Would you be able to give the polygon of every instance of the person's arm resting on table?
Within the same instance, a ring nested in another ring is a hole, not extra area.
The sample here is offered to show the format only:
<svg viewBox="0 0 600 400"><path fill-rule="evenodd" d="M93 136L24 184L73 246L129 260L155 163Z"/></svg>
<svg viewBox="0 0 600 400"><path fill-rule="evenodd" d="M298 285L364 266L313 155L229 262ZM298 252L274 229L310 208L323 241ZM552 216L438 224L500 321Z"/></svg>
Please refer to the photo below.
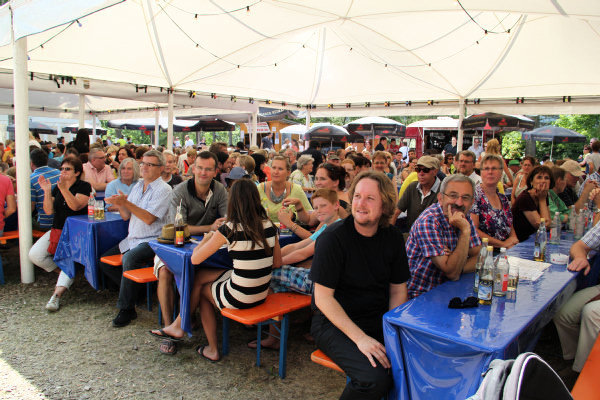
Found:
<svg viewBox="0 0 600 400"><path fill-rule="evenodd" d="M572 259L571 263L567 266L568 270L577 272L578 271L584 270L584 275L588 274L590 270L590 265L587 256L592 249L582 241L578 240L577 242L573 244L570 250L570 254Z"/></svg>

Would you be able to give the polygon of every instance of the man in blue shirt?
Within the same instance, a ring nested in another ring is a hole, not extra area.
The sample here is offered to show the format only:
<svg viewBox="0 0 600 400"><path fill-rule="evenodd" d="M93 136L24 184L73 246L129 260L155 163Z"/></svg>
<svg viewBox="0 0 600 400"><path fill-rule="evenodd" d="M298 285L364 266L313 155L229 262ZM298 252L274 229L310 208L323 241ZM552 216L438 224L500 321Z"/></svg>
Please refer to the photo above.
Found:
<svg viewBox="0 0 600 400"><path fill-rule="evenodd" d="M33 229L45 231L49 230L51 228L53 220L53 215L49 215L45 214L43 208L44 192L38 182L39 176L43 175L46 179L50 181L53 189L54 189L59 179L60 171L56 169L47 166L48 156L42 149L34 149L30 155L30 165L32 172L30 176L30 184L32 207L38 212L37 220L33 222Z"/></svg>

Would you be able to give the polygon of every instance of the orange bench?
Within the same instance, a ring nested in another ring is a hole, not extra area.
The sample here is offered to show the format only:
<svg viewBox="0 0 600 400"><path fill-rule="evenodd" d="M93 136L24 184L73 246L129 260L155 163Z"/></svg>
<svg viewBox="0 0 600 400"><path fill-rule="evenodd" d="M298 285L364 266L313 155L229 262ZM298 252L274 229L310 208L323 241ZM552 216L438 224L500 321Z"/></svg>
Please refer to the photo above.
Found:
<svg viewBox="0 0 600 400"><path fill-rule="evenodd" d="M311 354L311 361L315 362L315 363L323 366L340 372L345 373L340 367L336 364L326 355L320 350L317 349L317 350L312 353Z"/></svg>
<svg viewBox="0 0 600 400"><path fill-rule="evenodd" d="M4 232L2 236L0 238L0 244L6 244L7 239L8 240L17 239L19 238L19 232L20 231L17 230L13 231L8 231ZM43 236L46 232L36 230L32 230L32 236L35 238L39 238Z"/></svg>
<svg viewBox="0 0 600 400"><path fill-rule="evenodd" d="M113 266L121 266L122 264L122 254L116 254L118 255L105 256L100 258L100 261L106 264Z"/></svg>
<svg viewBox="0 0 600 400"><path fill-rule="evenodd" d="M229 353L229 318L245 325L257 325L257 348L256 365L260 367L260 357L262 326L276 323L281 320L281 328L279 329L280 338L279 361L279 375L281 379L285 378L286 372L287 346L287 340L289 329L289 313L311 305L311 296L286 292L272 294L268 296L263 304L249 309L233 309L225 308L220 311L223 317L223 339L222 352L224 356Z"/></svg>
<svg viewBox="0 0 600 400"><path fill-rule="evenodd" d="M19 237L19 231L18 230L14 231L10 231L4 232L0 239L0 244L5 245L7 240L18 239ZM2 261L0 257L0 284L5 284L5 280L4 275ZM32 230L32 236L36 238L43 236L46 233L41 231L36 230Z"/></svg>
<svg viewBox="0 0 600 400"><path fill-rule="evenodd" d="M600 375L600 336L598 336L592 349L574 386L571 393L575 400L598 399L600 395L600 381L598 378Z"/></svg>
<svg viewBox="0 0 600 400"><path fill-rule="evenodd" d="M152 311L152 302L151 287L151 283L158 280L153 272L155 268L151 267L147 267L145 268L135 269L123 272L124 277L138 283L146 283L147 299L147 305L148 311Z"/></svg>

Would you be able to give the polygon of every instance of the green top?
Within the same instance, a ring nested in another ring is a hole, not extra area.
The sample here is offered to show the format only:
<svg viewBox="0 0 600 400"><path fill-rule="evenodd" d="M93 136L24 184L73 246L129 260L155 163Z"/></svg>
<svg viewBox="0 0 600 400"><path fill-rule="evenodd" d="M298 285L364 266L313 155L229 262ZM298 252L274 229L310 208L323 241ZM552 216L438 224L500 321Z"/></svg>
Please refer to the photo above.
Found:
<svg viewBox="0 0 600 400"><path fill-rule="evenodd" d="M566 206L564 202L553 190L549 190L548 194L549 202L549 207L551 218L554 218L555 213L560 212L561 222L565 222L568 218L569 211L569 207Z"/></svg>
<svg viewBox="0 0 600 400"><path fill-rule="evenodd" d="M272 222L279 222L278 218L277 213L282 207L282 202L278 203L273 203L270 199L265 193L265 182L258 185L259 194L263 205L267 210L267 214ZM302 189L302 187L296 184L292 183L291 186L292 186L291 191L286 197L295 198L300 200L305 210L309 211L313 210L311 205L306 195ZM293 214L296 214L295 209Z"/></svg>

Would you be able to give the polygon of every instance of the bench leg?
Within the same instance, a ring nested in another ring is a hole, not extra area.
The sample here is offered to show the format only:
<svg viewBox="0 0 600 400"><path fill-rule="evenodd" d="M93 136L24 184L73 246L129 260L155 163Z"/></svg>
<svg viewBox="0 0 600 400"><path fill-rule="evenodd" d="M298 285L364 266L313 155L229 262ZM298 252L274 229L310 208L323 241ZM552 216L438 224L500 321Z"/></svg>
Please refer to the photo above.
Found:
<svg viewBox="0 0 600 400"><path fill-rule="evenodd" d="M2 259L0 256L0 284L4 285L5 283L4 273L3 268Z"/></svg>
<svg viewBox="0 0 600 400"><path fill-rule="evenodd" d="M146 287L147 303L147 307L148 311L152 312L152 305L151 288L152 284L153 283L149 282L147 284L146 282Z"/></svg>
<svg viewBox="0 0 600 400"><path fill-rule="evenodd" d="M287 351L287 343L289 327L289 313L283 316L280 333L279 368L279 375L281 379L284 379L286 375Z"/></svg>
<svg viewBox="0 0 600 400"><path fill-rule="evenodd" d="M222 355L224 356L228 354L229 350L229 318L223 316L223 328L222 351Z"/></svg>
<svg viewBox="0 0 600 400"><path fill-rule="evenodd" d="M259 322L257 325L257 338L256 357L256 365L260 367L260 357L261 345L262 327L263 323Z"/></svg>

